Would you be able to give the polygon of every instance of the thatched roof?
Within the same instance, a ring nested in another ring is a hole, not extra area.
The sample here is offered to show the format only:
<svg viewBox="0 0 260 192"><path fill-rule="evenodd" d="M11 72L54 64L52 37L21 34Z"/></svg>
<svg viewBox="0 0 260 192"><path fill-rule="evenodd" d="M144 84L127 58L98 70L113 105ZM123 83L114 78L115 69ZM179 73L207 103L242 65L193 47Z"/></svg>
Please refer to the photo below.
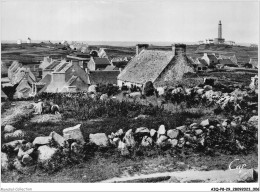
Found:
<svg viewBox="0 0 260 192"><path fill-rule="evenodd" d="M145 82L150 81L154 82L157 78L171 61L173 59L174 55L172 51L147 50L143 50L130 61L124 69L119 75L118 78L119 80L131 82L144 84Z"/></svg>

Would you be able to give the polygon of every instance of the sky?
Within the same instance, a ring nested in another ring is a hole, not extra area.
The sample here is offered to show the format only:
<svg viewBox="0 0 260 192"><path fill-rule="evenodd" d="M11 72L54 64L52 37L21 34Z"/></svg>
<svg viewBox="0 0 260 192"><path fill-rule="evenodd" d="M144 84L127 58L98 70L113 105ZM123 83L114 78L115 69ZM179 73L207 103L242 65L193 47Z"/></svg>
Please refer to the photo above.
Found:
<svg viewBox="0 0 260 192"><path fill-rule="evenodd" d="M246 43L259 43L259 0L240 1L236 0L225 1L201 0L105 0L1 0L1 40L15 40L20 39L25 40L29 37L34 40L103 41L131 41L154 42L195 42L209 38L213 38L217 37L218 23L221 19L223 28L222 30L223 38L237 42Z"/></svg>

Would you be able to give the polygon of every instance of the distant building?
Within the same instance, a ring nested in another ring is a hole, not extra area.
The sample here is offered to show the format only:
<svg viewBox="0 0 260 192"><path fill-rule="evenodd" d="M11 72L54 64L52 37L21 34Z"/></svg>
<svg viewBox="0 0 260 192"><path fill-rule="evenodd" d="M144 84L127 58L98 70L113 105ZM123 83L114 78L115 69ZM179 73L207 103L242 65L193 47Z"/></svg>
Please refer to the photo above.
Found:
<svg viewBox="0 0 260 192"><path fill-rule="evenodd" d="M204 59L198 58L197 58L194 63L195 70L198 71L206 71L208 69L208 65L206 61Z"/></svg>
<svg viewBox="0 0 260 192"><path fill-rule="evenodd" d="M103 70L108 66L112 65L108 59L106 58L97 58L99 57L94 58L92 57L89 62L88 61L87 67L90 71L101 70Z"/></svg>
<svg viewBox="0 0 260 192"><path fill-rule="evenodd" d="M237 67L239 66L232 61L233 60L226 58L228 59L220 59L219 62L219 66L220 68L227 67Z"/></svg>
<svg viewBox="0 0 260 192"><path fill-rule="evenodd" d="M27 40L27 44L30 44L31 42L31 40L28 36Z"/></svg>
<svg viewBox="0 0 260 192"><path fill-rule="evenodd" d="M221 21L219 21L218 28L218 38L215 38L214 40L214 44L223 44L225 41L224 37L223 39L222 36L222 26Z"/></svg>
<svg viewBox="0 0 260 192"><path fill-rule="evenodd" d="M208 65L209 66L213 66L217 64L218 64L218 60L216 56L215 57L215 53L210 54L206 53L204 53L203 57L201 59L205 60Z"/></svg>
<svg viewBox="0 0 260 192"><path fill-rule="evenodd" d="M131 60L119 75L118 78L118 85L120 86L124 85L131 86L131 85L142 86L147 82L150 81L156 86L164 84L171 81L181 80L184 74L189 72L193 73L194 71L193 65L186 55L186 45L182 44L177 44L172 46L172 51L147 50L145 49L149 46L143 45L140 52L140 44L136 46L136 53L135 57Z"/></svg>
<svg viewBox="0 0 260 192"><path fill-rule="evenodd" d="M238 63L236 55L230 56L223 55L219 55L218 60L225 59L230 59L234 64L238 64Z"/></svg>
<svg viewBox="0 0 260 192"><path fill-rule="evenodd" d="M254 48L258 48L258 45L256 44L250 44L250 47Z"/></svg>
<svg viewBox="0 0 260 192"><path fill-rule="evenodd" d="M17 42L18 45L22 44L22 40L18 39Z"/></svg>

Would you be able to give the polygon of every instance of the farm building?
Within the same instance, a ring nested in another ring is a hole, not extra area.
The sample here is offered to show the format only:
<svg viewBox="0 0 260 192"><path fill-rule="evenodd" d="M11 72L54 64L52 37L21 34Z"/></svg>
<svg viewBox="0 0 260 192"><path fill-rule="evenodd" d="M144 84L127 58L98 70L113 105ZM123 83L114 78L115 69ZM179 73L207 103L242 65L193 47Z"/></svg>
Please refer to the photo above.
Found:
<svg viewBox="0 0 260 192"><path fill-rule="evenodd" d="M106 58L94 58L92 57L89 62L88 61L87 68L91 71L100 70L104 70L107 66L111 66L112 65L108 59Z"/></svg>
<svg viewBox="0 0 260 192"><path fill-rule="evenodd" d="M238 67L238 65L234 63L231 59L220 59L219 62L218 66L219 64L221 68L224 67Z"/></svg>
<svg viewBox="0 0 260 192"><path fill-rule="evenodd" d="M209 67L210 66L216 66L214 65L218 64L218 60L214 53L212 54L204 53L203 57L201 59L205 60Z"/></svg>
<svg viewBox="0 0 260 192"><path fill-rule="evenodd" d="M172 46L172 51L149 50L145 50L147 46L144 46L143 50L139 53L139 46L137 46L136 55L127 65L122 72L118 75L118 85L121 86L124 84L128 86L135 85L139 86L143 86L147 81L151 81L156 86L165 82L169 82L182 79L184 74L190 72L194 73L194 69L191 62L186 55L186 44L177 44Z"/></svg>
<svg viewBox="0 0 260 192"><path fill-rule="evenodd" d="M236 56L236 55L231 56L219 55L218 60L225 59L229 59L235 64L239 63L238 62Z"/></svg>
<svg viewBox="0 0 260 192"><path fill-rule="evenodd" d="M88 77L90 85L105 84L112 84L116 85L117 83L117 78L120 72L119 70L105 71L106 70L101 71L101 70L99 71L89 71L88 73Z"/></svg>
<svg viewBox="0 0 260 192"><path fill-rule="evenodd" d="M204 59L198 58L197 58L194 63L195 70L198 71L206 71L208 69L208 65L206 61Z"/></svg>

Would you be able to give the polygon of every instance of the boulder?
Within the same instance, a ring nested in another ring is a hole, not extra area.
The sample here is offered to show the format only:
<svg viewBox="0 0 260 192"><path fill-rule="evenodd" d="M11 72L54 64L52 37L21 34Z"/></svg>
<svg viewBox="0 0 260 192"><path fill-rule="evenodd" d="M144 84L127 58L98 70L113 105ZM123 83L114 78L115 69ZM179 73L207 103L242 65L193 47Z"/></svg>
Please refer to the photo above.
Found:
<svg viewBox="0 0 260 192"><path fill-rule="evenodd" d="M197 94L202 95L204 93L204 89L199 89L195 92L197 92Z"/></svg>
<svg viewBox="0 0 260 192"><path fill-rule="evenodd" d="M178 143L178 147L182 148L183 147L185 143L185 139L184 138L180 138Z"/></svg>
<svg viewBox="0 0 260 192"><path fill-rule="evenodd" d="M42 145L44 146L40 146L38 149L38 162L45 162L49 160L50 160L57 150L56 148L52 148L46 145Z"/></svg>
<svg viewBox="0 0 260 192"><path fill-rule="evenodd" d="M166 133L166 130L164 125L160 125L159 129L158 130L158 136L163 135L167 134Z"/></svg>
<svg viewBox="0 0 260 192"><path fill-rule="evenodd" d="M26 154L20 147L17 155L17 157L19 160L23 158L23 156Z"/></svg>
<svg viewBox="0 0 260 192"><path fill-rule="evenodd" d="M103 101L108 99L108 95L107 94L103 94L99 97L101 98L99 99Z"/></svg>
<svg viewBox="0 0 260 192"><path fill-rule="evenodd" d="M12 133L17 129L11 125L6 125L4 128L4 133Z"/></svg>
<svg viewBox="0 0 260 192"><path fill-rule="evenodd" d="M82 144L84 144L85 143L81 130L80 131L81 124L79 124L73 127L70 127L63 130L63 136L65 140L74 139L78 141Z"/></svg>
<svg viewBox="0 0 260 192"><path fill-rule="evenodd" d="M81 147L77 142L73 142L71 145L71 151L77 154L80 153L80 149Z"/></svg>
<svg viewBox="0 0 260 192"><path fill-rule="evenodd" d="M167 136L172 139L176 139L177 138L179 134L179 130L175 129L171 129L167 131Z"/></svg>
<svg viewBox="0 0 260 192"><path fill-rule="evenodd" d="M199 141L199 142L203 147L205 143L205 138L203 136Z"/></svg>
<svg viewBox="0 0 260 192"><path fill-rule="evenodd" d="M30 142L29 142L25 144L26 149L28 150L32 148L33 148L33 144Z"/></svg>
<svg viewBox="0 0 260 192"><path fill-rule="evenodd" d="M1 171L5 171L8 170L8 157L6 153L1 152Z"/></svg>
<svg viewBox="0 0 260 192"><path fill-rule="evenodd" d="M113 140L112 141L115 146L118 146L119 142L121 141L120 138L113 138Z"/></svg>
<svg viewBox="0 0 260 192"><path fill-rule="evenodd" d="M228 123L225 119L223 123L222 122L222 127L227 127L228 125Z"/></svg>
<svg viewBox="0 0 260 192"><path fill-rule="evenodd" d="M155 129L151 129L150 132L150 136L153 137L154 137L157 131Z"/></svg>
<svg viewBox="0 0 260 192"><path fill-rule="evenodd" d="M139 127L141 128L137 128L135 132L136 133L145 133L149 134L150 132L148 128L144 127Z"/></svg>
<svg viewBox="0 0 260 192"><path fill-rule="evenodd" d="M162 135L157 139L157 143L156 141L157 145L159 145L160 146L164 144L165 142L166 140L167 142L168 137L164 135Z"/></svg>
<svg viewBox="0 0 260 192"><path fill-rule="evenodd" d="M168 139L168 140L172 147L176 147L178 143L178 140L176 139Z"/></svg>
<svg viewBox="0 0 260 192"><path fill-rule="evenodd" d="M258 116L254 116L250 118L248 122L248 123L252 125L257 129L258 129Z"/></svg>
<svg viewBox="0 0 260 192"><path fill-rule="evenodd" d="M34 147L36 145L46 145L50 143L51 139L51 137L47 136L43 137L36 137L33 142Z"/></svg>
<svg viewBox="0 0 260 192"><path fill-rule="evenodd" d="M192 123L190 126L191 129L197 129L198 128L198 124L196 123Z"/></svg>
<svg viewBox="0 0 260 192"><path fill-rule="evenodd" d="M129 94L129 96L130 98L141 97L141 93L139 92L133 92Z"/></svg>
<svg viewBox="0 0 260 192"><path fill-rule="evenodd" d="M122 129L119 129L114 135L114 136L119 137L123 135L124 133ZM111 136L113 134L112 132Z"/></svg>
<svg viewBox="0 0 260 192"><path fill-rule="evenodd" d="M25 154L22 159L22 163L25 165L31 164L33 160L31 156L27 154Z"/></svg>
<svg viewBox="0 0 260 192"><path fill-rule="evenodd" d="M14 141L13 141L3 144L2 149L9 148L14 149L18 146L23 144L24 142L25 144L25 140L16 140Z"/></svg>
<svg viewBox="0 0 260 192"><path fill-rule="evenodd" d="M237 127L237 123L233 121L232 121L230 125L232 126L230 127L235 127L233 128Z"/></svg>
<svg viewBox="0 0 260 192"><path fill-rule="evenodd" d="M98 133L94 134L90 134L89 136L90 142L94 143L99 146L107 146L108 144L108 138L105 133Z"/></svg>
<svg viewBox="0 0 260 192"><path fill-rule="evenodd" d="M164 95L165 91L165 88L163 87L159 87L155 89L157 90L159 96Z"/></svg>
<svg viewBox="0 0 260 192"><path fill-rule="evenodd" d="M185 133L187 129L188 128L184 125L182 126L177 127L175 128L183 133Z"/></svg>
<svg viewBox="0 0 260 192"><path fill-rule="evenodd" d="M124 142L120 141L119 142L118 148L120 151L122 156L126 156L130 154L126 144Z"/></svg>
<svg viewBox="0 0 260 192"><path fill-rule="evenodd" d="M129 129L125 134L124 138L123 139L124 143L125 141L126 146L130 147L134 147L136 143L134 139L133 133L132 129Z"/></svg>
<svg viewBox="0 0 260 192"><path fill-rule="evenodd" d="M145 147L147 146L151 146L153 141L151 137L145 136L144 136L142 140L141 145Z"/></svg>
<svg viewBox="0 0 260 192"><path fill-rule="evenodd" d="M207 91L212 90L212 86L208 85L206 85L203 87L205 91Z"/></svg>
<svg viewBox="0 0 260 192"><path fill-rule="evenodd" d="M140 119L145 119L149 117L149 115L143 115L141 114L134 118L135 120Z"/></svg>
<svg viewBox="0 0 260 192"><path fill-rule="evenodd" d="M24 131L20 130L17 130L12 133L6 133L4 136L5 139L8 140L13 140L11 141L15 140L19 140L23 139L25 135Z"/></svg>
<svg viewBox="0 0 260 192"><path fill-rule="evenodd" d="M53 140L54 141L60 146L63 147L65 144L65 139L60 135L54 131L50 133L50 136Z"/></svg>
<svg viewBox="0 0 260 192"><path fill-rule="evenodd" d="M209 129L214 129L215 128L212 124L211 126L210 124Z"/></svg>
<svg viewBox="0 0 260 192"><path fill-rule="evenodd" d="M201 126L206 127L210 125L210 124L208 119L205 120L200 123Z"/></svg>
<svg viewBox="0 0 260 192"><path fill-rule="evenodd" d="M200 135L204 132L200 129L196 129L195 131L195 135Z"/></svg>

